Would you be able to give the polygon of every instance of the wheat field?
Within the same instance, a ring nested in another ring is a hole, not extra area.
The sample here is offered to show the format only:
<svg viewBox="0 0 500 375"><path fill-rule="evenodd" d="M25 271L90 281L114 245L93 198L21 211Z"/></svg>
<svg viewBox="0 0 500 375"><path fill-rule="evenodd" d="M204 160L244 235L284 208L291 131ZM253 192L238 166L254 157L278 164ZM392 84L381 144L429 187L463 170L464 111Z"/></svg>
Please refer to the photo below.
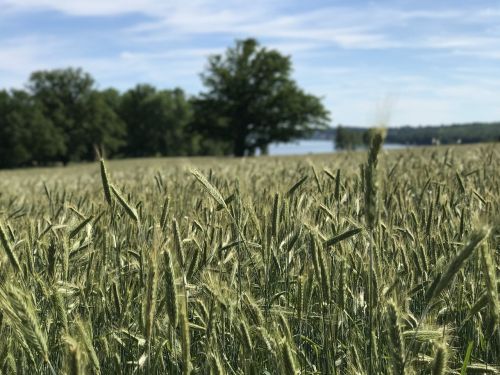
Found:
<svg viewBox="0 0 500 375"><path fill-rule="evenodd" d="M379 151L375 140L370 151L296 157L151 159L113 161L49 169L0 171L0 372L6 374L467 374L500 374L500 352L498 279L500 260L500 144Z"/></svg>

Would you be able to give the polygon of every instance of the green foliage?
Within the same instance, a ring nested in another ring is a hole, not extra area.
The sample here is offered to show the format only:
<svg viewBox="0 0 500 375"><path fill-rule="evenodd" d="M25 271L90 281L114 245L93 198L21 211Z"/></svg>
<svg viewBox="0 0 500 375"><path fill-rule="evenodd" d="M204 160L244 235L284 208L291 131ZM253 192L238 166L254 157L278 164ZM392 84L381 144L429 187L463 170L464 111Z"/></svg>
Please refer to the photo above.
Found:
<svg viewBox="0 0 500 375"><path fill-rule="evenodd" d="M115 90L96 91L94 87L94 82L90 75L79 70L70 68L61 70L39 71L32 74L28 83L28 91L15 90L0 92L0 167L10 167L48 164L60 161L64 163L71 161L95 160L95 149L106 155L113 156L120 146L124 144L125 127L117 112L120 96Z"/></svg>
<svg viewBox="0 0 500 375"><path fill-rule="evenodd" d="M195 118L194 125L200 133L228 143L234 155L241 156L254 153L258 149L265 151L271 142L283 142L309 134L312 130L326 127L328 115L319 98L306 93L291 79L292 66L290 58L281 54L277 51L261 47L255 39L238 40L235 46L228 49L224 55L210 56L207 70L201 77L206 90L194 102Z"/></svg>
<svg viewBox="0 0 500 375"><path fill-rule="evenodd" d="M87 151L85 155L85 160L94 160L94 153L90 146L99 148L101 154L112 156L116 154L121 146L125 145L125 124L113 107L115 98L113 97L109 98L109 95L114 95L110 90L102 92L93 91L90 95L87 105L88 111L88 117L85 124L87 131L85 140L87 147Z"/></svg>
<svg viewBox="0 0 500 375"><path fill-rule="evenodd" d="M335 137L335 148L341 150L353 150L362 145L367 145L370 143L365 141L364 135L365 133L348 129L341 125L338 125L336 130Z"/></svg>
<svg viewBox="0 0 500 375"><path fill-rule="evenodd" d="M484 123L476 123L453 124L437 126L407 126L388 128L386 143L417 145L448 144L466 144L484 142L495 142L500 141L500 122ZM332 128L316 132L313 137L320 139L330 139L334 138L338 144L336 148L343 149L351 149L363 145L370 145L370 128L346 126L339 125L336 129ZM340 129L340 140L336 140L339 136Z"/></svg>
<svg viewBox="0 0 500 375"><path fill-rule="evenodd" d="M31 74L28 84L28 89L42 109L44 115L64 136L65 149L60 154L60 159L64 162L84 160L93 160L95 147L112 153L120 144L120 138L124 135L122 123L114 111L107 105L106 94L97 93L94 88L94 81L91 76L80 69L67 68L48 71L38 71Z"/></svg>
<svg viewBox="0 0 500 375"><path fill-rule="evenodd" d="M453 124L438 126L426 126L416 127L404 126L397 128L391 129L388 134L388 141L395 143L410 144L429 145L435 143L445 144L462 143L470 143L500 141L500 122L495 123L481 123Z"/></svg>
<svg viewBox="0 0 500 375"><path fill-rule="evenodd" d="M122 153L131 156L153 156L182 155L193 154L196 149L195 145L196 139L187 130L192 118L192 111L191 106L183 90L179 89L158 91L152 86L143 84L129 90L123 95L119 109L120 116L126 124L127 134L127 141Z"/></svg>
<svg viewBox="0 0 500 375"><path fill-rule="evenodd" d="M362 129L345 127L341 125L338 125L335 132L335 148L339 150L353 150L357 149L361 147L370 147L372 140L376 133L376 129L372 128L368 129Z"/></svg>
<svg viewBox="0 0 500 375"><path fill-rule="evenodd" d="M15 90L10 92L0 91L0 167L7 167L43 164L50 161L57 160L57 156L65 152L66 148L64 141L64 135L61 129L56 128L52 122L44 116L42 105L25 91Z"/></svg>

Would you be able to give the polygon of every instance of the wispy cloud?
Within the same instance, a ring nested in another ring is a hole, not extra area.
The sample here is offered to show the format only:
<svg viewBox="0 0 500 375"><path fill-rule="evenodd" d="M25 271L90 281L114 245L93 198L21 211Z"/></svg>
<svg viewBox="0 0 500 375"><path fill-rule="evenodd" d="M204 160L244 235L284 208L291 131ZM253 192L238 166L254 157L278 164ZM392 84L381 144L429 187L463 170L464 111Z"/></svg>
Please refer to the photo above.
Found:
<svg viewBox="0 0 500 375"><path fill-rule="evenodd" d="M19 83L25 81L29 73L42 67L49 68L57 63L56 58L53 54L53 52L63 47L64 42L51 38L41 38L35 35L29 36L17 37L6 40L2 40L0 51L0 76L4 85L8 87L11 86L19 86Z"/></svg>
<svg viewBox="0 0 500 375"><path fill-rule="evenodd" d="M64 1L56 0L1 0L0 4L5 10L12 13L19 12L42 10L48 9L64 13L73 16L111 16L121 14L137 12L137 13L152 12L160 8L165 8L157 2L146 0L89 0Z"/></svg>
<svg viewBox="0 0 500 375"><path fill-rule="evenodd" d="M389 94L397 97L392 121L396 124L430 122L433 116L437 122L457 121L474 117L493 120L499 117L500 103L495 94L500 73L500 6L493 0L479 0L473 3L445 0L438 3L427 0L415 3L398 0L375 2L361 0L357 2L312 0L306 4L297 0L253 1L230 0L222 2L213 0L73 0L0 0L0 78L5 86L21 86L33 70L71 65L81 66L92 74L102 86L110 85L125 89L139 82L150 82L161 87L181 86L194 94L201 88L198 74L203 70L208 55L221 52L237 38L256 37L269 48L275 48L293 57L295 78L308 90L324 97L336 122L368 124L375 103ZM52 22L44 21L48 14Z"/></svg>

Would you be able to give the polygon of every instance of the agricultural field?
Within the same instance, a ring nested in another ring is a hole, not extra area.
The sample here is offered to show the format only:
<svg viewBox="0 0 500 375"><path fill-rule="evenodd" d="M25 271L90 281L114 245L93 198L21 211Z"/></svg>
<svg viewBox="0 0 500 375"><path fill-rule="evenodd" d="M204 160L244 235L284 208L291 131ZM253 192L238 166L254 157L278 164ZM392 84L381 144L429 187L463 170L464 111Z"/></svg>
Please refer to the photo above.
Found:
<svg viewBox="0 0 500 375"><path fill-rule="evenodd" d="M77 165L64 168L0 171L0 371L5 374L491 374L500 374L499 294L500 234L500 144L423 148L378 152L376 139L371 151L297 157L140 159Z"/></svg>

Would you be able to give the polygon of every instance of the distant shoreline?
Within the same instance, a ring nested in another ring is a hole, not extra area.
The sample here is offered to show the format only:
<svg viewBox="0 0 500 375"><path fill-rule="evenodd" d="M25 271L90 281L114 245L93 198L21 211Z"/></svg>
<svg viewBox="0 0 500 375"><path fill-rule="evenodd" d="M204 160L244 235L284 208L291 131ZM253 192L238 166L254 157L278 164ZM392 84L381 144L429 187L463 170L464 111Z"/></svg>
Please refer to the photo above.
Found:
<svg viewBox="0 0 500 375"><path fill-rule="evenodd" d="M472 143L491 142L500 141L500 122L485 123L479 122L472 123L440 125L388 127L386 142L389 143L408 145L456 144L461 143L468 144ZM341 126L344 131L360 134L369 130L369 127L361 127L346 125L338 125L339 126L317 131L311 135L310 140L332 140L336 138L337 127Z"/></svg>

